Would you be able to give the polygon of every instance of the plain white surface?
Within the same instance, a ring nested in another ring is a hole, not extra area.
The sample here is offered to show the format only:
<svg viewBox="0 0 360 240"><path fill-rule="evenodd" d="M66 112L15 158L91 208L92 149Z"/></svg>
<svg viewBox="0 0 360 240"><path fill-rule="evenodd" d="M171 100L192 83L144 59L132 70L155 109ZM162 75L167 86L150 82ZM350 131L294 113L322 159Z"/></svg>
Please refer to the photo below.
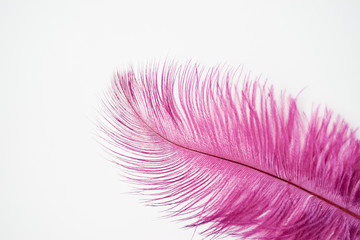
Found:
<svg viewBox="0 0 360 240"><path fill-rule="evenodd" d="M158 209L144 207L135 196L128 195L129 187L124 183L119 181L118 170L104 159L104 155L95 140L95 111L99 97L110 81L116 69L122 69L130 63L136 64L167 57L182 60L192 59L206 65L225 62L235 66L243 63L247 71L251 70L254 76L261 74L279 90L286 88L290 93L296 94L306 86L298 101L305 110L310 109L312 103L326 104L337 113L341 114L355 128L360 126L360 1L181 1L1 1L0 9L0 239L110 239L190 239L194 231L181 229L181 224L173 223L168 219L161 219ZM193 239L202 239L196 233Z"/></svg>

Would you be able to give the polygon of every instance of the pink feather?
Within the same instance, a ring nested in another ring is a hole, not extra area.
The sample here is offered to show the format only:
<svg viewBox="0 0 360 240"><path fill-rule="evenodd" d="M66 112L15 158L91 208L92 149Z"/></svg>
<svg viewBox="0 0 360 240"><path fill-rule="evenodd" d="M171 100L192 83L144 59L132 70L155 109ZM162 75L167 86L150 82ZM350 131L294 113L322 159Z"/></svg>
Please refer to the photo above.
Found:
<svg viewBox="0 0 360 240"><path fill-rule="evenodd" d="M219 66L207 69L191 64L180 65L167 63L162 67L153 64L137 74L133 69L117 74L105 99L101 129L104 133L106 147L115 158L115 162L123 167L127 179L140 185L140 190L148 192L152 198L152 204L169 206L169 216L179 216L190 222L189 227L205 226L204 237L215 238L223 234L238 237L260 239L360 239L360 144L355 135L355 130L350 129L348 124L338 117L334 119L331 112L326 110L321 114L319 108L308 117L298 109L296 99L283 93L278 98L274 94L274 89L255 81L250 83L248 75L241 80L241 71Z"/></svg>

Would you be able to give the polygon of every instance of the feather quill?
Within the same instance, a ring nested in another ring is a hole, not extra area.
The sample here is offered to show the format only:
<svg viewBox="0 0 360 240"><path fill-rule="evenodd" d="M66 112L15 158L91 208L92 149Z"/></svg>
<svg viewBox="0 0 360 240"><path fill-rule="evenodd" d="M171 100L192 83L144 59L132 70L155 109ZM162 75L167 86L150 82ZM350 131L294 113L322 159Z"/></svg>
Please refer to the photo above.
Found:
<svg viewBox="0 0 360 240"><path fill-rule="evenodd" d="M104 99L102 120L100 126L107 148L115 158L114 162L122 167L128 180L140 185L139 189L150 194L153 205L169 206L169 215L179 217L190 222L189 227L205 226L203 237L215 238L223 234L237 237L259 239L348 239L360 239L360 145L354 130L340 117L335 118L329 109L322 112L317 108L309 117L299 110L295 98L283 93L276 97L272 86L261 85L258 80L250 81L248 75L242 76L241 70L222 66L206 68L190 63L183 65L167 62L163 66L152 64L137 72L132 69L116 74L111 86Z"/></svg>

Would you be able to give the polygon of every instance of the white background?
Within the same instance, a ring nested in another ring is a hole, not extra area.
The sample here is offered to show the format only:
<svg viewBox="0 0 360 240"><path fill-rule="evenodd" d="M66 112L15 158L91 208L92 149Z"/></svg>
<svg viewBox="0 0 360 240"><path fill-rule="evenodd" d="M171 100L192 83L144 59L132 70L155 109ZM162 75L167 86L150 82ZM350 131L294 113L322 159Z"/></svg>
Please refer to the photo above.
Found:
<svg viewBox="0 0 360 240"><path fill-rule="evenodd" d="M355 128L360 126L360 1L255 1L161 1L157 0L145 1L8 1L0 0L0 239L160 239L190 239L194 231L181 229L181 224L172 222L168 219L160 219L159 209L144 207L137 196L128 195L129 186L120 180L118 169L105 160L105 155L95 140L96 129L94 125L98 100L110 82L115 71L124 69L129 64L136 64L167 57L182 61L190 59L206 65L226 62L234 66L241 64L255 76L260 74L279 90L284 89L295 95L305 87L299 98L299 103L307 112L313 103L326 105L341 115ZM202 239L196 232L193 239Z"/></svg>

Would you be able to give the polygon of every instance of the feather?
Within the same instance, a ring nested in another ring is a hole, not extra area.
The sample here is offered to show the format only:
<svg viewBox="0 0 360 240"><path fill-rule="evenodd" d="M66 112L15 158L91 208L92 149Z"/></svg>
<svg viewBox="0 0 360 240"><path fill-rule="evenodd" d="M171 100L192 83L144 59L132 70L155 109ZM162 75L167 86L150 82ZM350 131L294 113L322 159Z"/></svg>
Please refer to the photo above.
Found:
<svg viewBox="0 0 360 240"><path fill-rule="evenodd" d="M112 153L115 163L122 167L124 174L130 182L137 184L139 191L150 194L151 205L168 206L168 215L183 219L191 227L203 226L202 236L212 238L228 235L238 238L269 239L360 239L360 145L354 130L340 117L334 117L331 111L317 108L308 116L298 109L296 99L283 92L277 97L272 86L260 84L259 79L251 82L249 75L243 76L242 70L223 66L207 68L192 63L184 64L166 63L162 66L155 64L149 65L136 72L133 68L115 75L110 89L104 99L100 128L103 134L105 148Z"/></svg>

